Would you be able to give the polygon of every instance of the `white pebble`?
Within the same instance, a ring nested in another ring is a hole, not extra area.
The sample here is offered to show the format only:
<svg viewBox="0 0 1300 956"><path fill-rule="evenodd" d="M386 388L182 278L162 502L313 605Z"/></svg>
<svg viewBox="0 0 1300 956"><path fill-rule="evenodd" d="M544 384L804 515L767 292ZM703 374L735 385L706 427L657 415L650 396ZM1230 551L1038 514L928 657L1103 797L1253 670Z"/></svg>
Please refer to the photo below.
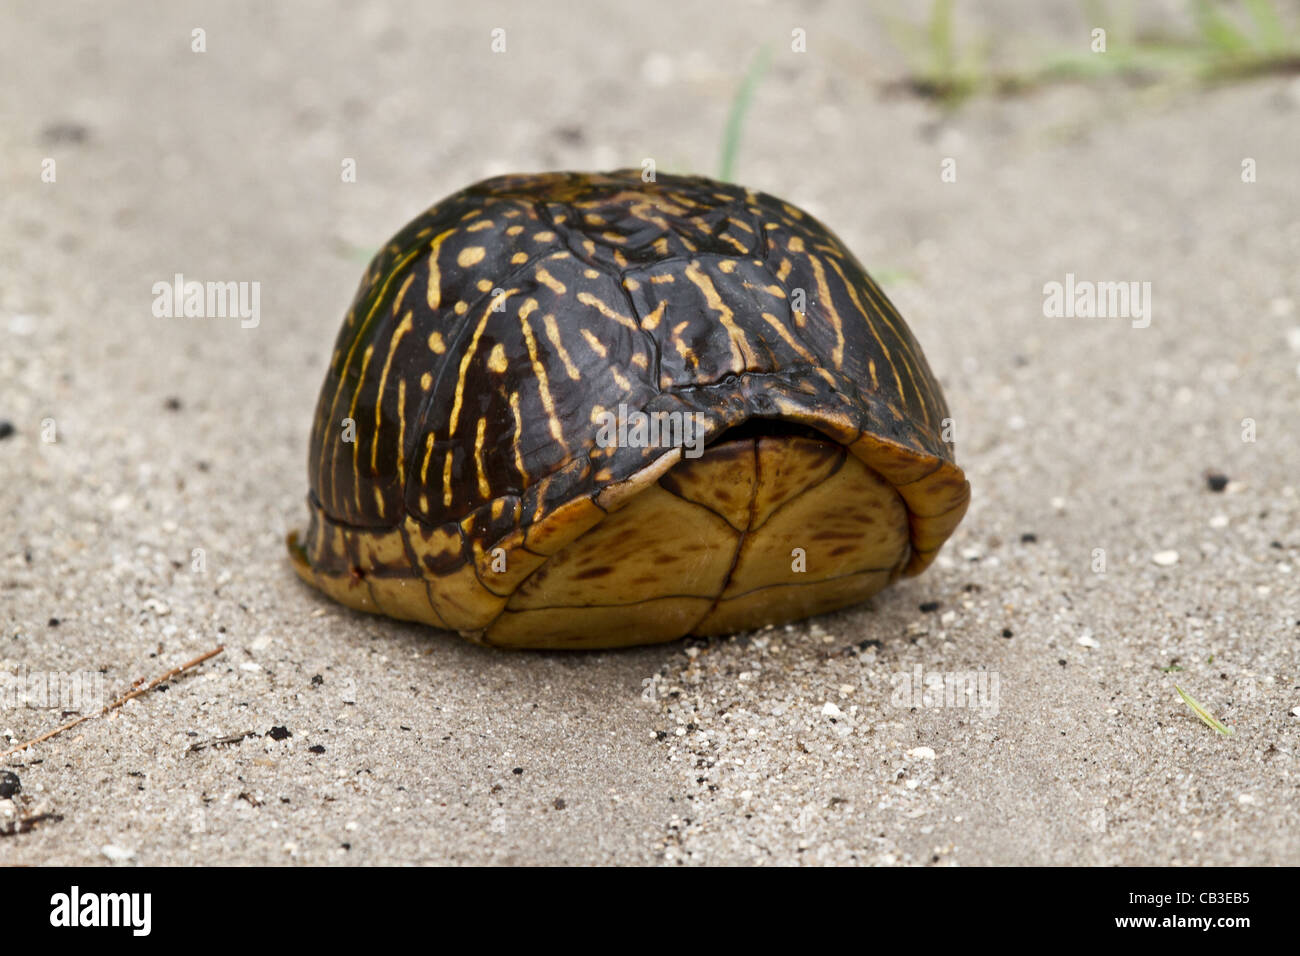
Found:
<svg viewBox="0 0 1300 956"><path fill-rule="evenodd" d="M1086 631L1077 639L1077 643L1081 646L1089 648L1096 648L1100 647L1099 641L1092 637L1091 632Z"/></svg>
<svg viewBox="0 0 1300 956"><path fill-rule="evenodd" d="M1179 559L1179 553L1175 550L1164 550L1152 554L1152 561L1156 564L1163 567L1167 567L1175 565Z"/></svg>
<svg viewBox="0 0 1300 956"><path fill-rule="evenodd" d="M101 847L101 854L114 863L123 863L128 861L135 856L135 851L110 844Z"/></svg>
<svg viewBox="0 0 1300 956"><path fill-rule="evenodd" d="M934 750L927 746L919 746L906 751L905 756L911 759L917 759L932 760L936 759L936 754Z"/></svg>
<svg viewBox="0 0 1300 956"><path fill-rule="evenodd" d="M840 708L831 702L825 702L821 711L822 715L834 718L839 718L843 717L843 713Z"/></svg>
<svg viewBox="0 0 1300 956"><path fill-rule="evenodd" d="M1227 527L1229 524L1229 518L1225 515L1221 514L1217 514L1210 519L1209 524L1210 528L1221 529Z"/></svg>

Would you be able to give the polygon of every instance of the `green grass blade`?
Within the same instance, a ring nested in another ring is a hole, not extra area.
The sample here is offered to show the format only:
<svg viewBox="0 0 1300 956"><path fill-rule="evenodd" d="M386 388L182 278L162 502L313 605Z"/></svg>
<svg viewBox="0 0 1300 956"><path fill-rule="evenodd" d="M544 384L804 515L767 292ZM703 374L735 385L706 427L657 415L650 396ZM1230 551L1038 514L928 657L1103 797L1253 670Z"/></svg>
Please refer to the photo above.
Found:
<svg viewBox="0 0 1300 956"><path fill-rule="evenodd" d="M731 181L734 174L735 166L744 120L750 108L755 90L768 68L771 51L769 46L765 45L760 50L751 63L733 99L725 127L718 178L723 181Z"/></svg>
<svg viewBox="0 0 1300 956"><path fill-rule="evenodd" d="M1287 45L1287 33L1271 0L1243 0L1256 29L1256 34L1261 48L1273 52L1283 51Z"/></svg>
<svg viewBox="0 0 1300 956"><path fill-rule="evenodd" d="M929 30L933 72L938 77L952 77L956 64L952 27L953 11L951 0L933 0Z"/></svg>
<svg viewBox="0 0 1300 956"><path fill-rule="evenodd" d="M1248 51L1252 45L1250 39L1232 24L1230 20L1218 12L1210 0L1199 0L1195 7L1196 17L1203 41L1220 53L1226 55L1239 55Z"/></svg>
<svg viewBox="0 0 1300 956"><path fill-rule="evenodd" d="M1176 690L1183 700L1199 718L1205 724L1225 736L1232 736L1234 731L1222 723L1213 716L1202 706L1185 692L1178 685L1174 685Z"/></svg>

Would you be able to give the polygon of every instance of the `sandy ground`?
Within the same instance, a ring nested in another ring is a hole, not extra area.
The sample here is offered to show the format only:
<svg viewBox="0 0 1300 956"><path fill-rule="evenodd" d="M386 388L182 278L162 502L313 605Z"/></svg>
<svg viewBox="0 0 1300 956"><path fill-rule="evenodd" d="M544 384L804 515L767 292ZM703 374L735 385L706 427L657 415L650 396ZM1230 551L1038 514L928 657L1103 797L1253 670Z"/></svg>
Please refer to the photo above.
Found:
<svg viewBox="0 0 1300 956"><path fill-rule="evenodd" d="M1284 76L1206 92L1067 87L973 104L947 120L931 103L881 91L901 66L875 20L852 4L823 4L807 15L772 3L541 8L269 4L83 4L60 10L38 3L5 3L0 27L0 415L14 430L0 442L0 674L94 674L109 697L223 642L226 653L141 699L4 762L22 788L0 803L0 863L1189 863L1300 863L1300 508L1296 417L1300 404L1300 85ZM369 254L418 210L471 180L508 170L634 166L713 173L726 108L744 65L763 42L774 43L773 64L754 101L736 176L820 214L881 278L924 346L957 418L958 456L975 488L970 514L935 567L852 610L761 633L605 654L509 654L472 647L453 635L348 612L299 584L284 556L282 536L302 521L309 419L335 332ZM186 278L260 282L261 324L153 316L153 282ZM1151 282L1152 319L1044 317L1043 285L1078 279ZM984 672L991 695L979 709L900 698L898 674ZM1075 35L1086 26L1026 3L1007 5L1001 38ZM12 744L59 724L61 710L0 702L0 732ZM1201 724L1173 690L1175 680L1236 731L1228 738ZM792 28L808 30L808 53L787 51ZM491 53L491 28L506 28L507 52ZM190 51L192 28L206 29L207 53ZM356 159L358 182L340 182L343 159ZM940 181L944 158L956 159L957 182ZM1241 181L1244 158L1256 160L1257 182ZM56 160L57 182L41 182L44 159ZM1206 471L1232 479L1216 493Z"/></svg>

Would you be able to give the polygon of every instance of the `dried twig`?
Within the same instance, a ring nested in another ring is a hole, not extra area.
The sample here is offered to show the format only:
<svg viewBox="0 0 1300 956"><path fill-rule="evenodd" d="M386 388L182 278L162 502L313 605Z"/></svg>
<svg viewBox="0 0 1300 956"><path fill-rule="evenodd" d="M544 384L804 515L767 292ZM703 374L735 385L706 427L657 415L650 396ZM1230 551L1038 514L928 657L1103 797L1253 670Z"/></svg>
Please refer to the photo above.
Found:
<svg viewBox="0 0 1300 956"><path fill-rule="evenodd" d="M63 818L62 814L44 813L22 818L18 821L12 822L0 828L0 837L8 837L26 834L43 824L60 822Z"/></svg>
<svg viewBox="0 0 1300 956"><path fill-rule="evenodd" d="M194 743L188 748L189 752L198 752L206 748L240 743L244 739L251 737L258 736L255 731L250 730L245 732Z"/></svg>
<svg viewBox="0 0 1300 956"><path fill-rule="evenodd" d="M132 699L144 695L166 681L175 677L224 652L224 645L220 645L214 649L184 664L174 668L144 686L136 686L130 691L104 707L98 714L87 714L76 718L39 736L12 748L0 754L0 759L4 759L54 737L96 716L103 716L120 707Z"/></svg>

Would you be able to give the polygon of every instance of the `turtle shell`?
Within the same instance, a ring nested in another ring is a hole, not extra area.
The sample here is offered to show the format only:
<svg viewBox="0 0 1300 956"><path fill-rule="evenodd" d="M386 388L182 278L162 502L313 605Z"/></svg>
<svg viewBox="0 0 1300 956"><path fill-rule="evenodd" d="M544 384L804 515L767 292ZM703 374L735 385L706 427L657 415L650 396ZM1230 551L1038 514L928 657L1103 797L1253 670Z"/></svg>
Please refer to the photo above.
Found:
<svg viewBox="0 0 1300 956"><path fill-rule="evenodd" d="M887 578L923 571L966 511L970 488L953 458L944 397L910 331L889 300L844 245L814 217L772 196L708 179L620 171L607 174L554 173L504 176L477 183L438 203L403 228L371 261L340 332L316 410L309 451L309 529L289 544L302 577L352 607L457 630L479 641L537 646L586 646L627 643L618 615L603 618L606 636L549 625L532 641L523 629L496 626L523 584L556 556L691 456L688 438L707 448L728 436L765 433L779 457L782 436L841 447L899 500L904 546ZM620 423L685 422L674 443L627 440Z"/></svg>

